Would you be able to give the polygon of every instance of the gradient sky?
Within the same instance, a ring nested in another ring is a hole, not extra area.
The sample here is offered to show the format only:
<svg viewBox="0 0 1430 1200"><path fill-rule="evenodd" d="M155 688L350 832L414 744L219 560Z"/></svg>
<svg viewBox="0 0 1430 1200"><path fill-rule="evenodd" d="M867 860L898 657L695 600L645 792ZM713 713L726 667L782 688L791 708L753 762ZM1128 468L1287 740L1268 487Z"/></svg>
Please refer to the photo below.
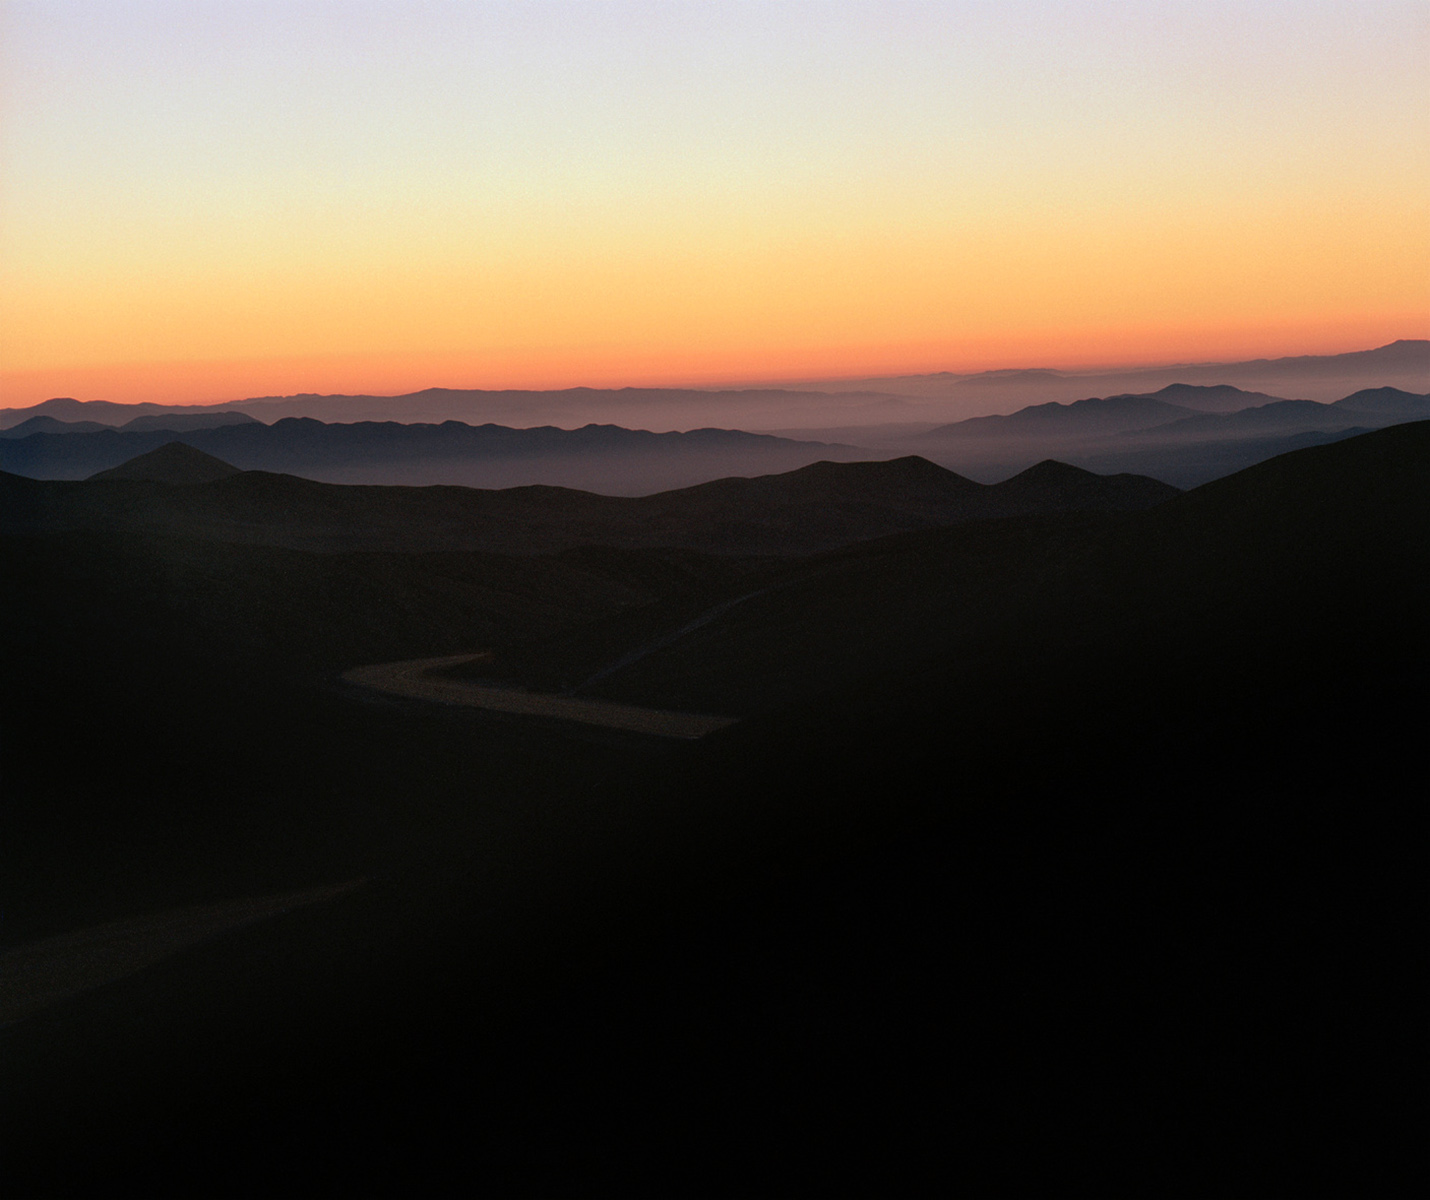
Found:
<svg viewBox="0 0 1430 1200"><path fill-rule="evenodd" d="M1140 3L545 3L4 0L0 5L0 406L65 394L87 399L204 401L289 392L707 381L1037 365L1064 366L1332 352L1430 334L1430 5L1423 0Z"/></svg>

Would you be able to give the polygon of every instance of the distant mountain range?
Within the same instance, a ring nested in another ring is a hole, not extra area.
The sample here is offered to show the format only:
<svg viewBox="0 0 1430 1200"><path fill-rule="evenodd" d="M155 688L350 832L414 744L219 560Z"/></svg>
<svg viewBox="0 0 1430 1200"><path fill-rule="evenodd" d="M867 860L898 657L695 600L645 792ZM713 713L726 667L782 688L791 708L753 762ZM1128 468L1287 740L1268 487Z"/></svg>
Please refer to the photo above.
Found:
<svg viewBox="0 0 1430 1200"><path fill-rule="evenodd" d="M1132 511L1160 503L1178 491L1154 480L1132 476L1101 476L1049 461L995 486L980 485L919 458L853 463L819 462L795 471L753 478L729 478L634 499L540 486L496 490L335 485L260 471L243 472L191 446L175 441L84 482L40 481L0 474L0 533L116 530L323 551L482 551L512 554L549 553L596 545L627 549L660 547L739 555L806 554L891 534L990 518L1083 511Z"/></svg>
<svg viewBox="0 0 1430 1200"><path fill-rule="evenodd" d="M1295 433L1336 430L1354 427L1379 427L1430 416L1430 397L1388 388L1362 390L1331 404L1305 400L1288 400L1229 387L1202 388L1178 384L1149 395L1121 395L1062 403L1054 402L1028 407L1010 415L973 418L933 430L921 436L931 442L955 438L1055 438L1081 441L1131 433L1171 438L1195 435L1235 436L1239 433Z"/></svg>
<svg viewBox="0 0 1430 1200"><path fill-rule="evenodd" d="M1285 400L1224 386L1205 389L1179 383L1146 395L1125 395L1031 406L1012 414L973 418L898 440L898 445L921 452L948 466L978 475L1002 475L1043 457L1058 457L1099 472L1124 471L1146 474L1183 487L1195 486L1290 450L1430 416L1430 397L1393 388L1365 389L1328 404L1305 400Z"/></svg>
<svg viewBox="0 0 1430 1200"><path fill-rule="evenodd" d="M828 391L855 390L929 399L941 398L995 405L990 411L999 411L998 394L1058 401L1114 392L1152 391L1173 383L1234 386L1254 390L1265 388L1297 398L1330 400L1357 388L1392 386L1415 392L1430 390L1430 339L1402 339L1374 349L1330 355L1309 355L1219 363L1187 363L1103 371L1066 371L1047 368L994 370L968 374L942 373L813 381L808 385Z"/></svg>
<svg viewBox="0 0 1430 1200"><path fill-rule="evenodd" d="M490 488L545 484L618 495L645 495L726 477L779 473L823 460L853 461L919 455L985 483L1006 479L1049 457L1102 474L1144 474L1179 487L1192 487L1290 450L1430 416L1430 394L1389 386L1363 388L1329 402L1289 398L1227 384L1177 382L1155 390L1031 403L1016 410L945 422L908 420L936 413L938 407L865 392L838 397L841 418L883 416L882 423L760 433L738 428L699 428L677 433L596 423L573 428L474 423L476 414L497 411L528 415L555 401L564 415L613 403L650 417L696 414L707 403L726 404L731 414L766 423L781 405L805 405L804 415L818 414L830 394L764 391L706 393L660 389L572 390L560 393L491 393L433 390L402 397L298 397L249 401L220 410L57 400L1 415L15 423L0 433L0 469L37 478L81 479L176 439L244 469L283 472L329 482L393 485L451 484ZM1398 343L1368 361L1414 362L1418 343ZM1039 371L994 373L999 387L1027 374L1036 380L1080 378ZM469 419L416 420L433 413L460 414Z"/></svg>
<svg viewBox="0 0 1430 1200"><path fill-rule="evenodd" d="M734 430L702 429L684 433L661 433L593 425L570 431L552 427L520 429L494 425L474 426L450 420L440 425L367 422L328 424L309 418L285 418L270 426L242 417L240 423L183 431L116 429L68 433L43 432L0 441L0 469L41 479L81 479L117 465L167 442L178 440L243 469L291 473L329 482L420 485L439 484L498 487L539 483L584 488L614 494L645 494L734 474L756 474L787 470L823 459L866 458L869 452L850 447L792 440Z"/></svg>
<svg viewBox="0 0 1430 1200"><path fill-rule="evenodd" d="M1038 637L1073 658L1088 628L1103 627L1108 644L1135 661L1138 639L1165 647L1148 661L1173 662L1179 636L1206 649L1216 641L1196 629L1209 623L1257 650L1308 625L1330 629L1326 614L1347 601L1409 613L1408 594L1424 596L1429 559L1415 548L1430 515L1430 420L1263 462L1244 472L1114 518L1085 511L1086 518L961 524L861 542L817 559L772 566L759 587L747 576L694 596L611 616L597 633L589 629L510 654L513 677L637 704L669 705L710 712L752 713L903 664L906 672L944 653L960 681L976 659L990 675L1012 670L1009 647ZM1028 473L1050 482L1080 474L1050 462ZM453 668L457 675L490 675L485 663ZM1353 564L1376 560L1369 584Z"/></svg>
<svg viewBox="0 0 1430 1200"><path fill-rule="evenodd" d="M41 405L35 409L57 406L60 412L80 412L82 419L70 421L59 418L52 412L36 412L33 416L0 430L0 439L22 438L38 433L88 433L116 429L120 432L144 432L153 431L188 432L230 425L257 423L256 418L234 410L185 411L154 405L124 406L95 402L100 408L96 413L80 402L55 400ZM158 410L135 417L131 414L138 408ZM123 419L117 425L101 417Z"/></svg>
<svg viewBox="0 0 1430 1200"><path fill-rule="evenodd" d="M654 388L593 389L584 387L544 391L433 388L396 396L299 394L291 396L251 398L222 405L224 414L240 413L267 423L300 416L331 423L371 422L500 424L524 428L549 425L572 429L595 423L618 424L657 431L688 430L717 425L766 430L787 425L820 425L918 421L923 415L919 404L904 397L856 391L835 393L773 388L721 390ZM205 417L215 409L199 405L120 404L63 397L25 408L0 409L0 431L40 416L68 423L89 422L112 426L126 424L136 417Z"/></svg>
<svg viewBox="0 0 1430 1200"><path fill-rule="evenodd" d="M1100 372L1023 369L798 382L731 388L574 388L551 390L488 390L433 387L397 396L299 394L238 399L220 406L227 413L240 412L270 424L286 417L306 417L327 422L393 421L434 424L455 420L476 425L493 423L521 427L554 425L570 429L598 422L666 432L713 426L768 432L799 429L814 440L829 441L832 429L920 424L929 427L975 416L1008 413L1033 404L1121 394L1146 394L1176 384L1207 388L1232 387L1279 397L1332 401L1360 389L1390 386L1414 393L1430 392L1430 340L1401 340L1376 349L1343 354L1225 363L1196 363ZM0 409L0 431L41 415L61 421L122 425L136 417L214 414L214 406L142 404L127 405L65 397L24 408ZM1172 402L1207 411L1231 411L1205 390L1198 399L1172 397Z"/></svg>

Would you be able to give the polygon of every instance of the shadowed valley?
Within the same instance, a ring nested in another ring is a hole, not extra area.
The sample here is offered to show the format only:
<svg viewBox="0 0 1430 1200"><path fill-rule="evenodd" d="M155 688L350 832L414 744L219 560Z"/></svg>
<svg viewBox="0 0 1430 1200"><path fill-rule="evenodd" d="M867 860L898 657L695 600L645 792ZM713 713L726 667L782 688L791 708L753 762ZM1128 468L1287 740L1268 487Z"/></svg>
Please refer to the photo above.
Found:
<svg viewBox="0 0 1430 1200"><path fill-rule="evenodd" d="M627 498L544 488L352 487L233 467L174 443L88 482L0 477L6 776L5 944L35 992L6 1000L5 1172L21 1194L88 1194L121 1178L153 1194L325 1191L668 1195L990 1192L1024 1193L1390 1190L1397 1088L1415 1032L1384 1007L1421 959L1414 778L1430 653L1430 423L1419 420L1285 454L1191 490L1046 461L997 484L979 484L921 458L832 463ZM391 695L342 681L353 666L481 653L431 676L451 683L741 718L694 741ZM81 970L74 948L130 967Z"/></svg>

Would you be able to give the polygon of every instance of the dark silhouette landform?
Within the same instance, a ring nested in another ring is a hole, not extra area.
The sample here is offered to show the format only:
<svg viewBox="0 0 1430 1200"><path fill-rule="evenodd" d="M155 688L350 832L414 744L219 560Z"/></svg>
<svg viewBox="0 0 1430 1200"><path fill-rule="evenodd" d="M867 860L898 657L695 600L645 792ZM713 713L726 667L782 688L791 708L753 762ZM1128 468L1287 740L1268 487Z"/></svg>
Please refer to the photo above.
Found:
<svg viewBox="0 0 1430 1200"><path fill-rule="evenodd" d="M1355 427L1358 420L1377 418L1388 424L1424 418L1430 410L1430 397L1386 388L1362 390L1331 404L1257 396L1226 387L1199 389L1176 384L1153 395L1125 395L1076 401L1070 404L1050 403L1023 409L1011 415L976 418L927 432L924 437L930 440L958 437L987 438L1030 436L1088 440L1114 435L1138 434L1174 438L1190 433L1230 437L1241 433L1335 431ZM1203 408L1196 393L1203 391L1218 394L1218 406Z"/></svg>
<svg viewBox="0 0 1430 1200"><path fill-rule="evenodd" d="M1188 490L1051 461L986 485L919 457L814 464L627 498L560 489L348 486L241 468L185 434L138 448L120 477L59 481L0 474L0 729L5 777L0 872L4 1175L13 1194L264 1194L719 1195L746 1194L1396 1194L1421 1023L1414 990L1425 952L1420 778L1430 640L1430 421L1414 419L1422 396L1349 391L1334 412L1402 421L1279 455ZM611 710L725 714L740 720L685 737L446 701L482 690ZM1174 421L1287 422L1305 410L1219 396ZM1057 423L1152 410L1138 401L1019 418ZM391 691L343 682L361 664L383 664ZM1150 437L1158 424L1088 438Z"/></svg>
<svg viewBox="0 0 1430 1200"><path fill-rule="evenodd" d="M1032 406L1008 415L975 418L923 432L907 441L940 461L960 464L975 472L1003 472L1036 456L1055 456L1099 472L1118 470L1148 474L1183 487L1194 486L1290 450L1430 416L1430 397L1389 388L1363 389L1328 405L1307 400L1282 400L1239 392L1236 388L1172 385L1152 395L1125 395Z"/></svg>
<svg viewBox="0 0 1430 1200"><path fill-rule="evenodd" d="M351 417L370 410L405 415L409 420L327 422L288 415L269 426L245 414L146 414L115 430L83 421L68 425L37 412L0 437L0 470L45 479L84 479L175 439L245 470L283 472L325 482L415 486L443 484L495 488L542 484L616 495L644 495L728 477L777 473L823 460L855 461L920 455L982 482L998 482L1052 457L1103 474L1144 474L1179 487L1195 486L1283 452L1430 416L1430 396L1389 387L1364 388L1327 403L1243 391L1233 386L1175 383L1148 394L1123 394L1041 403L946 424L928 419L935 410L870 424L781 430L781 436L734 429L703 428L660 433L611 425L516 427L449 420L435 424L412 421L411 397L375 398L336 397L321 410Z"/></svg>
<svg viewBox="0 0 1430 1200"><path fill-rule="evenodd" d="M303 550L486 551L509 554L549 553L584 546L686 550L725 554L801 554L897 532L994 517L1083 510L1128 511L1158 503L1178 490L1149 478L1099 475L1049 461L996 485L980 485L918 457L863 463L818 462L794 471L751 478L730 478L642 497L612 497L560 488L530 487L497 490L450 487L417 488L331 485L265 472L241 472L182 443L171 443L84 482L36 481L0 473L0 529L12 531L111 529L290 547ZM176 483L204 484L176 491Z"/></svg>
<svg viewBox="0 0 1430 1200"><path fill-rule="evenodd" d="M132 480L168 484L187 484L208 483L240 474L239 469L214 457L181 442L167 442L118 466L97 472L91 478L95 480Z"/></svg>
<svg viewBox="0 0 1430 1200"><path fill-rule="evenodd" d="M1187 576L1214 573L1213 563L1245 540L1254 521L1267 522L1265 538L1300 505L1299 524L1318 519L1343 528L1342 562L1314 569L1340 571L1357 556L1352 529L1333 511L1337 500L1329 489L1301 493L1291 481L1279 486L1275 509L1229 513L1218 496L1236 496L1235 476L1121 517L1088 509L1042 518L963 524L859 542L831 552L761 567L692 594L617 613L588 628L511 651L515 676L534 684L638 703L746 714L780 707L812 692L943 654L962 659L1029 636L1072 636L1079 620L1066 615L1080 604L1122 611L1128 640L1164 606L1195 622L1194 596L1201 586ZM1430 423L1421 422L1405 429L1406 459L1383 469L1400 475L1382 486L1403 488L1410 511L1398 515L1389 504L1364 536L1382 537L1384 524L1430 519L1424 500L1430 481L1413 480L1412 460L1425 449ZM1287 608L1254 614L1258 601L1219 589L1204 601L1218 610L1242 612L1242 637L1273 636L1271 627L1307 602L1287 599ZM603 667L737 595L742 602L615 672ZM1128 598L1150 586L1157 593L1183 578L1185 594L1137 609ZM1198 522L1219 527L1228 549L1215 548L1211 534L1187 535L1182 512L1203 512ZM1005 571L1023 575L1031 558L1039 562L1038 593L1025 592ZM1331 552L1321 545L1300 548L1312 594L1312 566ZM1089 561L1097 561L1096 575L1126 578L1120 594L1088 579ZM485 663L455 672L490 677L493 669ZM1261 478L1274 481L1281 472L1265 463ZM1054 618L1043 593L1056 593ZM1049 475L1074 470L1047 463Z"/></svg>
<svg viewBox="0 0 1430 1200"><path fill-rule="evenodd" d="M123 405L104 402L69 401L48 401L25 411L37 414L15 423L4 421L0 433L0 439L15 439L37 433L92 433L110 430L122 433L138 433L154 431L189 432L235 425L260 423L246 413L224 409L196 409L145 404ZM82 414L81 419L68 421L53 415L54 411ZM110 420L85 419L91 408L97 409L94 415ZM16 410L0 410L5 416L12 416Z"/></svg>
<svg viewBox="0 0 1430 1200"><path fill-rule="evenodd" d="M499 487L538 483L582 487L614 494L637 495L736 473L786 470L825 458L855 459L869 456L855 448L719 429L660 434L611 426L590 425L572 430L549 427L518 429L494 425L473 426L453 421L439 425L374 422L328 424L308 418L285 418L270 426L254 421L190 430L109 430L65 434L43 432L0 441L0 469L40 478L83 479L176 439L242 469L286 472L325 482L422 485L441 484Z"/></svg>

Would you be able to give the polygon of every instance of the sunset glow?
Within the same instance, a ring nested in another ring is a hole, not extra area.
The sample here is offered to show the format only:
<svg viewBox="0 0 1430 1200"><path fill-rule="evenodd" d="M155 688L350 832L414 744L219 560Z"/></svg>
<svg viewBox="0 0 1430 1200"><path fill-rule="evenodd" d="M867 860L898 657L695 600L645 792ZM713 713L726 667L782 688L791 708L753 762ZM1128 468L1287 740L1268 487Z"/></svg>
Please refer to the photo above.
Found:
<svg viewBox="0 0 1430 1200"><path fill-rule="evenodd" d="M1337 352L1430 335L1430 14L1422 3L714 4L20 3L0 8L0 406L21 406L50 397L204 402L275 393L710 382L1040 365L1068 366Z"/></svg>

